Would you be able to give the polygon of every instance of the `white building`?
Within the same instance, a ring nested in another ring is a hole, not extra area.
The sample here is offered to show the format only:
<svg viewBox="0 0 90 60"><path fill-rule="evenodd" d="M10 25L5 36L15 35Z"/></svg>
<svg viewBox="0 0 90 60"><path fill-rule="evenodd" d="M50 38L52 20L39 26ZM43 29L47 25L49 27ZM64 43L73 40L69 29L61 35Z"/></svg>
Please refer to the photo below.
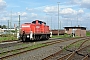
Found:
<svg viewBox="0 0 90 60"><path fill-rule="evenodd" d="M0 27L0 35L5 32L10 31L15 31L15 29L1 29Z"/></svg>

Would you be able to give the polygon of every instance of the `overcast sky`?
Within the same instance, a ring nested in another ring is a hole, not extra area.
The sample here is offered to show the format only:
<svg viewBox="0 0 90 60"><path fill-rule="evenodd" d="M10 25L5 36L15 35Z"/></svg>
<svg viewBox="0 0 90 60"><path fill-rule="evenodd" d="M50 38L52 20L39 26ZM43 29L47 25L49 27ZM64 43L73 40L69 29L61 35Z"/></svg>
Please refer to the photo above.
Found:
<svg viewBox="0 0 90 60"><path fill-rule="evenodd" d="M18 15L21 15L21 24L27 22L32 22L34 20L41 20L47 23L48 26L49 24L50 28L54 29L58 29L58 3L56 2L60 2L59 7L59 28L61 25L61 29L63 29L63 27L70 26L79 26L77 25L83 26L88 28L86 29L90 29L90 23L89 25L90 19L90 0L0 0L0 25L4 25L2 24L8 25L8 20L12 22L12 26L14 26L14 24L18 25ZM52 25L51 23L52 20Z"/></svg>

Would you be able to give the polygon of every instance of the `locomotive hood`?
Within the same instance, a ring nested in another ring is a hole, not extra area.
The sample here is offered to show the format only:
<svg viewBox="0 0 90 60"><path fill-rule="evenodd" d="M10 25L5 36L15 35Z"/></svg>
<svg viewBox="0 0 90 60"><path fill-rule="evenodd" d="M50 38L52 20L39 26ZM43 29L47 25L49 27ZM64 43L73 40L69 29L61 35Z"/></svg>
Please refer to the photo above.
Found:
<svg viewBox="0 0 90 60"><path fill-rule="evenodd" d="M23 34L23 30L27 35L28 32L29 34L31 30L30 25L31 24L22 24L21 27L21 31Z"/></svg>

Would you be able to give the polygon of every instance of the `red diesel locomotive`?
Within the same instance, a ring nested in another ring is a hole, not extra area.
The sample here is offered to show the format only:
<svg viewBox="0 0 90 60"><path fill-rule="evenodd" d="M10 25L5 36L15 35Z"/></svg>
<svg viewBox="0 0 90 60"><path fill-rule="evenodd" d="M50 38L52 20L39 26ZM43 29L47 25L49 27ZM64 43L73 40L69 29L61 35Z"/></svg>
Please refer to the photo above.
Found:
<svg viewBox="0 0 90 60"><path fill-rule="evenodd" d="M46 23L38 20L36 20L31 23L25 23L21 25L20 34L20 39L22 39L22 41L26 41L27 39L31 40L35 40L48 39L50 38L50 33L49 26L46 25Z"/></svg>

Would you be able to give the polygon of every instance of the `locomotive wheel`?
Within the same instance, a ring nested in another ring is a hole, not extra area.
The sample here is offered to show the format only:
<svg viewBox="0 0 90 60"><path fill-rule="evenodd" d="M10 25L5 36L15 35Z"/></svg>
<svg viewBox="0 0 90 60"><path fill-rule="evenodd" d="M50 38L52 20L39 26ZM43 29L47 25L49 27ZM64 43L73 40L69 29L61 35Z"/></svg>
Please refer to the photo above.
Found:
<svg viewBox="0 0 90 60"><path fill-rule="evenodd" d="M22 41L25 42L26 40L26 36L24 34L22 37Z"/></svg>
<svg viewBox="0 0 90 60"><path fill-rule="evenodd" d="M49 38L49 36L47 36L47 41Z"/></svg>
<svg viewBox="0 0 90 60"><path fill-rule="evenodd" d="M48 40L49 38L48 34L47 36L46 34L45 39Z"/></svg>
<svg viewBox="0 0 90 60"><path fill-rule="evenodd" d="M32 40L36 40L35 35Z"/></svg>
<svg viewBox="0 0 90 60"><path fill-rule="evenodd" d="M40 36L40 41L42 38L42 36Z"/></svg>
<svg viewBox="0 0 90 60"><path fill-rule="evenodd" d="M38 37L37 35L37 39L38 41Z"/></svg>
<svg viewBox="0 0 90 60"><path fill-rule="evenodd" d="M36 40L38 40L38 36L36 36Z"/></svg>
<svg viewBox="0 0 90 60"><path fill-rule="evenodd" d="M37 39L40 40L40 38L41 37L37 36Z"/></svg>
<svg viewBox="0 0 90 60"><path fill-rule="evenodd" d="M36 35L35 40L40 40L40 38L41 37L37 36Z"/></svg>
<svg viewBox="0 0 90 60"><path fill-rule="evenodd" d="M37 40L37 37L35 35L34 40Z"/></svg>

